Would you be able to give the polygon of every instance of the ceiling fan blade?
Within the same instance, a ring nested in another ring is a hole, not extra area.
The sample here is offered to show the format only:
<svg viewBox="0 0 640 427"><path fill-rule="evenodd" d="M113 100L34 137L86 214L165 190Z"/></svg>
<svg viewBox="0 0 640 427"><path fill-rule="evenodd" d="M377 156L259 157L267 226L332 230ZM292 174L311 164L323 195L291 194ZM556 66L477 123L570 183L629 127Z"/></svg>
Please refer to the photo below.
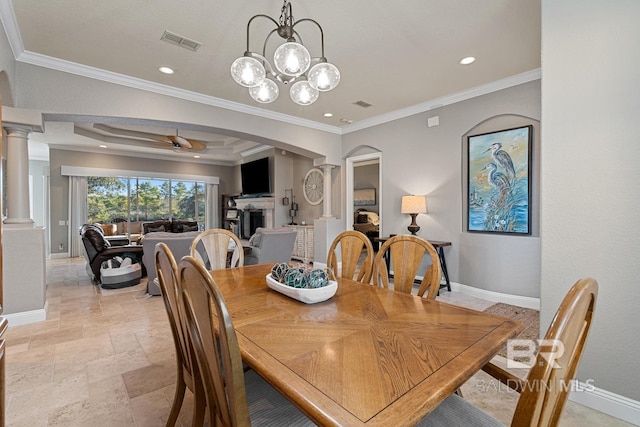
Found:
<svg viewBox="0 0 640 427"><path fill-rule="evenodd" d="M188 140L192 147L191 146L191 151L200 151L204 150L208 148L207 144L201 141L192 139L188 139Z"/></svg>

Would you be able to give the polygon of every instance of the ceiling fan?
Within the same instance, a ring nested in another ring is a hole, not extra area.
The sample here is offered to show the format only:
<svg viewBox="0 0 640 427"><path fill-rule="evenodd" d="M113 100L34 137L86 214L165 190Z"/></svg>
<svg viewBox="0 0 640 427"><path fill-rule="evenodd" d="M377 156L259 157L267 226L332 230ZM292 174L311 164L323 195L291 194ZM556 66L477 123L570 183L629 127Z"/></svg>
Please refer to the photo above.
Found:
<svg viewBox="0 0 640 427"><path fill-rule="evenodd" d="M178 134L178 129L176 129L176 135L156 136L150 138L157 141L156 146L160 148L167 148L175 150L198 151L205 150L207 146L204 142L194 139L190 139L183 137Z"/></svg>
<svg viewBox="0 0 640 427"><path fill-rule="evenodd" d="M128 129L119 128L97 123L92 126L101 131L114 135L130 138L155 141L156 148L170 149L176 151L186 151L195 152L204 150L208 148L208 143L198 140L184 137L179 135L179 131L177 128L175 135L164 135Z"/></svg>

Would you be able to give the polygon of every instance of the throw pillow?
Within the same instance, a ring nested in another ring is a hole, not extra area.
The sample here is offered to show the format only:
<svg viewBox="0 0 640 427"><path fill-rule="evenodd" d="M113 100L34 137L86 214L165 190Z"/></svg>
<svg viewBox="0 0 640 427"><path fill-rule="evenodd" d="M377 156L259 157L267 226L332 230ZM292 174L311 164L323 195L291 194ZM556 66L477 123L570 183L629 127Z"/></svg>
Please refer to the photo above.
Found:
<svg viewBox="0 0 640 427"><path fill-rule="evenodd" d="M170 228L167 230L176 233L180 233L190 231L198 231L198 225L197 221L175 220L171 222Z"/></svg>
<svg viewBox="0 0 640 427"><path fill-rule="evenodd" d="M117 225L115 224L100 224L100 228L103 230L103 234L106 236L112 236L116 234Z"/></svg>
<svg viewBox="0 0 640 427"><path fill-rule="evenodd" d="M260 247L262 237L262 233L256 233L252 235L249 240L249 246L256 247Z"/></svg>
<svg viewBox="0 0 640 427"><path fill-rule="evenodd" d="M147 227L147 233L152 232L164 232L165 230L165 229L164 225L162 225L158 227Z"/></svg>

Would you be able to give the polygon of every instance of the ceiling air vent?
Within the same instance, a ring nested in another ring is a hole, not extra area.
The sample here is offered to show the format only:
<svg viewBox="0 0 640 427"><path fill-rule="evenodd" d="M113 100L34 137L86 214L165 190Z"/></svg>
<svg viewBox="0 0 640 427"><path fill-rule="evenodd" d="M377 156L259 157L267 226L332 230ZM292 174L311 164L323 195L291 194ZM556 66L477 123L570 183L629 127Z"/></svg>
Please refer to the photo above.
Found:
<svg viewBox="0 0 640 427"><path fill-rule="evenodd" d="M369 103L361 100L360 100L353 103L355 105L357 105L364 108L368 108L372 106L373 105Z"/></svg>
<svg viewBox="0 0 640 427"><path fill-rule="evenodd" d="M195 52L202 44L202 43L192 40L186 38L177 34L173 33L169 31L165 31L161 38L161 40L169 43L186 49Z"/></svg>

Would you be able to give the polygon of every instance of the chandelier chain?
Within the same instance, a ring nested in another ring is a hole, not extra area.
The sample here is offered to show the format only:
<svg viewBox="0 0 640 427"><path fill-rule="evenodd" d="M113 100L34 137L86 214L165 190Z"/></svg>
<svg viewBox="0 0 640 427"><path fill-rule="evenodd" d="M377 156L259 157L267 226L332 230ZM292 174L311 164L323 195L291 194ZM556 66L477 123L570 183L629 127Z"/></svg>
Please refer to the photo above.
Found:
<svg viewBox="0 0 640 427"><path fill-rule="evenodd" d="M293 18L290 13L286 13L288 8L290 9L290 4L288 0L284 0L283 5L281 9L281 14L279 20L279 22L280 26L291 25L292 25L292 22Z"/></svg>

